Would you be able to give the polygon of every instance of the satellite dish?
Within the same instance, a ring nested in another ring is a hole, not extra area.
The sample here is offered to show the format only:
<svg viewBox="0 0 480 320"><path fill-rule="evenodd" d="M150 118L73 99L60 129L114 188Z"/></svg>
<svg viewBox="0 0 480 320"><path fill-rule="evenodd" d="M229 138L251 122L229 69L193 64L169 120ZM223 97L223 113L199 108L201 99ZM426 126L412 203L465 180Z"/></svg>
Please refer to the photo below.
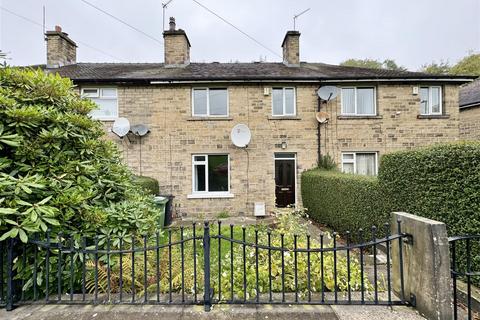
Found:
<svg viewBox="0 0 480 320"><path fill-rule="evenodd" d="M316 118L318 122L322 124L328 122L329 118L329 114L326 112L317 112L316 114Z"/></svg>
<svg viewBox="0 0 480 320"><path fill-rule="evenodd" d="M335 86L323 86L318 89L317 93L320 99L321 99L328 102L329 100L334 99L337 97L339 89Z"/></svg>
<svg viewBox="0 0 480 320"><path fill-rule="evenodd" d="M131 131L136 135L141 137L146 135L150 131L147 125L143 124L139 124L131 127Z"/></svg>
<svg viewBox="0 0 480 320"><path fill-rule="evenodd" d="M247 147L247 146L250 142L251 138L251 134L250 130L247 125L243 124L237 124L232 128L231 135L231 140L234 145L241 148Z"/></svg>
<svg viewBox="0 0 480 320"><path fill-rule="evenodd" d="M130 124L128 119L126 118L117 118L113 124L112 128L112 132L119 136L119 137L123 137L128 134L128 133L130 130Z"/></svg>

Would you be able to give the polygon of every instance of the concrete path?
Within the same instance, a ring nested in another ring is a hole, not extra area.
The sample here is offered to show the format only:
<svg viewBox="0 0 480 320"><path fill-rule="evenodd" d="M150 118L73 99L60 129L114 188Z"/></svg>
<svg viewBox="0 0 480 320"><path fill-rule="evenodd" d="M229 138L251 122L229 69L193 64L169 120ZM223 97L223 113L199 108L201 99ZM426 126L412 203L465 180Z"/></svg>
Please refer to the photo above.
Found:
<svg viewBox="0 0 480 320"><path fill-rule="evenodd" d="M269 319L288 320L297 319L308 320L312 319L339 320L395 320L399 319L412 320L420 320L424 319L412 309L405 307L355 306L300 306L262 305L258 306L250 305L242 305L228 306L224 305L216 306L209 312L203 312L203 306L160 306L148 305L142 306L116 305L78 306L72 305L34 305L19 307L7 313L4 309L0 310L0 319L5 320L63 320L67 319L82 320L158 320L162 319L181 320L199 320L208 319L231 320L250 320Z"/></svg>

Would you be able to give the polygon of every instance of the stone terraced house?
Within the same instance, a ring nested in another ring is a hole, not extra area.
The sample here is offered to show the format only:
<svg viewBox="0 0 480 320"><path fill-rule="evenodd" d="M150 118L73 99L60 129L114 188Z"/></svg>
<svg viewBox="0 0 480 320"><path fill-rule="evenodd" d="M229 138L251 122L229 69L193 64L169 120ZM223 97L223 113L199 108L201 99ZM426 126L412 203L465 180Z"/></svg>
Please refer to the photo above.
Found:
<svg viewBox="0 0 480 320"><path fill-rule="evenodd" d="M460 108L459 118L460 124L460 138L463 140L480 140L480 77L479 79L461 87L460 90L459 106Z"/></svg>
<svg viewBox="0 0 480 320"><path fill-rule="evenodd" d="M282 43L284 62L220 63L190 63L190 42L184 30L176 29L175 21L171 18L170 29L163 33L165 42L164 63L76 63L76 45L60 27L46 33L47 43L47 70L72 79L83 95L95 101L100 106L91 116L104 122L109 137L118 144L127 163L136 173L158 179L162 193L175 195L174 205L176 212L183 215L214 215L226 211L233 215L251 215L272 212L275 208L301 204L300 180L302 171L316 167L320 156L330 155L342 171L360 174L376 175L380 156L389 152L459 139L459 85L469 81L469 77L439 75L402 71L378 70L300 61L300 32L288 30ZM146 124L151 132L141 138L131 134L121 139L111 132L112 122L119 117L126 117L132 125ZM236 124L246 124L251 132L251 141L245 149L232 145L230 134ZM327 102L318 99L317 90L326 84L339 88L339 96ZM320 123L316 118L318 111L328 120Z"/></svg>

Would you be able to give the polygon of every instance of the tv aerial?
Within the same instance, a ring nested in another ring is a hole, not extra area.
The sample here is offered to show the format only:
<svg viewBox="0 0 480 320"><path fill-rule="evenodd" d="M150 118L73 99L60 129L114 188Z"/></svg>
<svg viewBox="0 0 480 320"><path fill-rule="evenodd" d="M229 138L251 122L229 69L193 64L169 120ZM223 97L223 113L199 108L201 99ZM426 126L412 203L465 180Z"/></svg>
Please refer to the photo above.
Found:
<svg viewBox="0 0 480 320"><path fill-rule="evenodd" d="M323 86L319 88L317 92L318 97L324 101L328 102L333 99L335 99L338 95L339 91L337 87L335 86Z"/></svg>
<svg viewBox="0 0 480 320"><path fill-rule="evenodd" d="M293 30L296 31L296 19L302 15L310 10L312 8L309 8L299 13L294 15L293 18Z"/></svg>
<svg viewBox="0 0 480 320"><path fill-rule="evenodd" d="M251 138L251 132L247 125L243 124L237 124L232 128L230 137L233 144L238 147L241 148L246 148L250 142Z"/></svg>
<svg viewBox="0 0 480 320"><path fill-rule="evenodd" d="M130 123L128 119L120 117L114 121L112 128L112 132L114 133L121 138L122 138L127 135L130 130Z"/></svg>

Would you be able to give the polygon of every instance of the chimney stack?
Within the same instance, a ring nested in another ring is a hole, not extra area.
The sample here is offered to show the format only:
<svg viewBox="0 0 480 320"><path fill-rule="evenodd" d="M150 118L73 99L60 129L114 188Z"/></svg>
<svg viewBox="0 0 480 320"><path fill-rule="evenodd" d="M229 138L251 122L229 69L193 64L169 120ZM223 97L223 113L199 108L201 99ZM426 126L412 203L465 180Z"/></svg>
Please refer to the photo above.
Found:
<svg viewBox="0 0 480 320"><path fill-rule="evenodd" d="M190 64L190 43L186 34L184 30L180 29L176 29L175 17L170 17L169 30L163 31L164 43L164 57L165 67L169 68L180 67L184 67Z"/></svg>
<svg viewBox="0 0 480 320"><path fill-rule="evenodd" d="M288 66L295 67L301 66L300 65L299 48L299 44L300 32L296 31L287 31L287 32L282 43L283 53L283 63Z"/></svg>
<svg viewBox="0 0 480 320"><path fill-rule="evenodd" d="M48 31L45 33L47 44L47 68L55 68L76 63L76 50L77 46L75 42L69 38L67 33L63 32L61 27L57 25L54 31Z"/></svg>

